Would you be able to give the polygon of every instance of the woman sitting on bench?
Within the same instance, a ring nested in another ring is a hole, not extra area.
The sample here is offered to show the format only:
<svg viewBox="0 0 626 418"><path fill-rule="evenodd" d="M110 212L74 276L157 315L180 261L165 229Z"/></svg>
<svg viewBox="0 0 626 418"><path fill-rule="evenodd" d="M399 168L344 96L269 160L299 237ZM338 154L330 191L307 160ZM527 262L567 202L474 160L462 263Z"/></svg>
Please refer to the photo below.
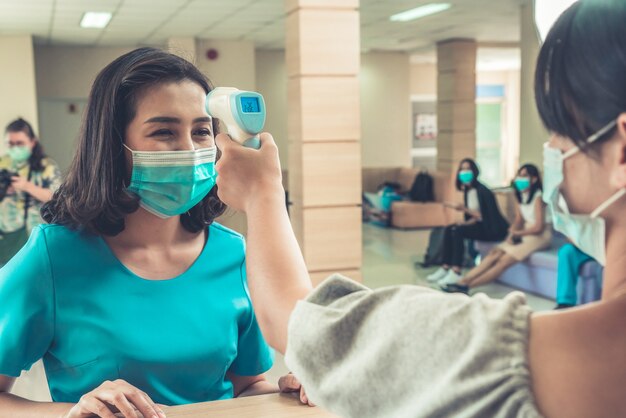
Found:
<svg viewBox="0 0 626 418"><path fill-rule="evenodd" d="M442 267L427 277L428 281L444 285L456 283L462 278L461 269L465 252L465 239L495 242L500 242L506 238L509 225L500 212L494 195L487 187L478 180L480 172L474 160L467 158L460 162L457 174L456 183L457 190L463 192L464 204L443 203L445 205L463 213L464 221L445 227L443 234L442 254L443 262Z"/></svg>
<svg viewBox="0 0 626 418"><path fill-rule="evenodd" d="M460 292L467 293L471 288L485 284L495 280L509 267L528 258L533 253L548 248L552 239L552 229L545 209L546 205L542 200L542 184L538 168L531 164L526 164L520 168L514 181L514 189L517 200L515 220L511 226L508 238L489 252L482 262L457 283L443 286L442 290L449 292Z"/></svg>

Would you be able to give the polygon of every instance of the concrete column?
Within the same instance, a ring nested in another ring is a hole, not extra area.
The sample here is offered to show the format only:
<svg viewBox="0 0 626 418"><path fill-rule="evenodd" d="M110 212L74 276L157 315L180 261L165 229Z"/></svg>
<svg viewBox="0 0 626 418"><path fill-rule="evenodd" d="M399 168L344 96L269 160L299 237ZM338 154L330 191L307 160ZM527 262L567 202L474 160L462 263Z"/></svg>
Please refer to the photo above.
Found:
<svg viewBox="0 0 626 418"><path fill-rule="evenodd" d="M548 132L543 126L536 109L534 91L534 80L537 57L540 49L540 42L534 19L534 2L526 1L521 7L521 61L520 134L520 163L533 163L542 167L542 145L548 138Z"/></svg>
<svg viewBox="0 0 626 418"><path fill-rule="evenodd" d="M477 45L474 39L451 39L442 41L437 44L437 104L438 126L437 151L437 171L449 173L452 179L456 172L459 161L466 157L475 158L476 154L476 105L475 101L476 81L476 59Z"/></svg>
<svg viewBox="0 0 626 418"><path fill-rule="evenodd" d="M359 280L362 258L361 215L361 169L359 81L360 49L358 0L286 0L286 60L288 85L289 186L292 222L314 284L334 272L340 272Z"/></svg>

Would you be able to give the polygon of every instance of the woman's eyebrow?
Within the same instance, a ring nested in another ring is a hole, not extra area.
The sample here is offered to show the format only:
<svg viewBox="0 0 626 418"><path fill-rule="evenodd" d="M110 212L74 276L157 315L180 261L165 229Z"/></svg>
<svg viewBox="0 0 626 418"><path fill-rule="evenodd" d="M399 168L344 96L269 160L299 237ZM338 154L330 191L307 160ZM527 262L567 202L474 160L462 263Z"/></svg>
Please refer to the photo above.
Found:
<svg viewBox="0 0 626 418"><path fill-rule="evenodd" d="M179 124L182 122L179 118L167 116L157 116L149 119L144 122L144 124L149 123L175 123ZM193 119L193 123L205 122L209 123L212 122L212 118L208 116L204 116L206 117L201 117Z"/></svg>

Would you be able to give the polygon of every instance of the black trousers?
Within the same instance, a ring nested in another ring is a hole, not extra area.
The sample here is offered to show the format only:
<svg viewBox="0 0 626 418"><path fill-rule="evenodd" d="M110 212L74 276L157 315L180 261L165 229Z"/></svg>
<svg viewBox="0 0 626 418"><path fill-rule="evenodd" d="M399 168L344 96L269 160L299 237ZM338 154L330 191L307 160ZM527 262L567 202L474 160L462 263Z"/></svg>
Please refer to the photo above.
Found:
<svg viewBox="0 0 626 418"><path fill-rule="evenodd" d="M449 226L444 229L443 244L443 256L442 258L443 264L451 266L462 266L465 252L465 240L468 239L484 241L499 241L499 239L494 237L486 231L482 223L478 222L474 224L458 226L454 225Z"/></svg>

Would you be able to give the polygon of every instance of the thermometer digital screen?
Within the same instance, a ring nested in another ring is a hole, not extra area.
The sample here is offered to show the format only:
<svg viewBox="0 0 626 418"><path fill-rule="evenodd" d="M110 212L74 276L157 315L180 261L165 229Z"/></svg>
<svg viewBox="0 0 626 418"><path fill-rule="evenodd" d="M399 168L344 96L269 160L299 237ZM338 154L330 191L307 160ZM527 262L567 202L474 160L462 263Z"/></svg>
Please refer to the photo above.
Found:
<svg viewBox="0 0 626 418"><path fill-rule="evenodd" d="M241 108L244 113L256 113L260 112L260 110L259 99L255 97L242 97L240 98Z"/></svg>

